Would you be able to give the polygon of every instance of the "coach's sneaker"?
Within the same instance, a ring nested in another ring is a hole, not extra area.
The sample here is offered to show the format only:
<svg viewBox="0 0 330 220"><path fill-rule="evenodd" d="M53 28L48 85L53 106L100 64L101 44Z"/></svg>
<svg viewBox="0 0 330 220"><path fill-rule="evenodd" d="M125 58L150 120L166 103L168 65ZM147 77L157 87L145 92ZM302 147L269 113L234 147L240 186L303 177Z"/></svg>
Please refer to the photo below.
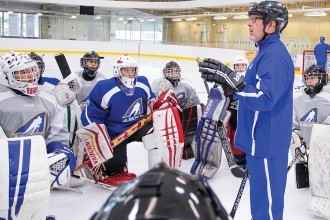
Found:
<svg viewBox="0 0 330 220"><path fill-rule="evenodd" d="M122 183L128 182L135 179L136 178L136 174L132 173L129 173L126 167L123 168L123 170L110 176L106 174L104 169L102 165L98 171L99 172L95 172L94 176L94 180L108 185L115 186Z"/></svg>

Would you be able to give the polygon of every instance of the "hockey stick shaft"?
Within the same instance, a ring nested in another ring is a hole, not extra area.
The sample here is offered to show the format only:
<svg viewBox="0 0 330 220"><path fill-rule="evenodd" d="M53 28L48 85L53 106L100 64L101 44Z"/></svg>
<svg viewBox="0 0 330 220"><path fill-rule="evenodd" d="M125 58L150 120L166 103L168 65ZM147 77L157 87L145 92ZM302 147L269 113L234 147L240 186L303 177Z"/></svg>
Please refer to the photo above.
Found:
<svg viewBox="0 0 330 220"><path fill-rule="evenodd" d="M209 92L209 87L207 81L204 79L203 78L204 85L206 89L208 96L211 94L209 94L210 90ZM200 57L197 57L196 60L197 64L201 63L200 62Z"/></svg>
<svg viewBox="0 0 330 220"><path fill-rule="evenodd" d="M103 183L98 182L94 180L79 176L80 175L71 174L71 177L82 180L88 183L93 184L100 187L110 190L114 190L118 187L108 185Z"/></svg>
<svg viewBox="0 0 330 220"><path fill-rule="evenodd" d="M240 187L236 196L236 198L233 206L229 215L233 220L234 218L234 217L237 211L242 195L244 191L245 186L248 179L248 169L246 169L244 176L241 182Z"/></svg>

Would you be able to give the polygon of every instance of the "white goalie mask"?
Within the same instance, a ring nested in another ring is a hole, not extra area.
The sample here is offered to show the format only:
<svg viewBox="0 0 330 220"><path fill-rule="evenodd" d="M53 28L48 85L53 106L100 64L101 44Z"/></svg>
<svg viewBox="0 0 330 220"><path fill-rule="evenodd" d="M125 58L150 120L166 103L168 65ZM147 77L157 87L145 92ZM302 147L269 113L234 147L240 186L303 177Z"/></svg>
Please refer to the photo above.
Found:
<svg viewBox="0 0 330 220"><path fill-rule="evenodd" d="M138 74L138 67L137 63L132 57L128 56L122 56L117 59L117 60L113 67L113 71L114 77L116 77L119 81L121 85L122 90L128 95L132 95L133 94L136 82L136 78ZM135 68L135 74L131 75L124 75L123 72L123 68Z"/></svg>
<svg viewBox="0 0 330 220"><path fill-rule="evenodd" d="M245 73L249 64L248 60L245 57L241 56L237 56L234 61L233 64L234 69L236 72Z"/></svg>
<svg viewBox="0 0 330 220"><path fill-rule="evenodd" d="M38 95L38 81L40 76L38 67L37 63L30 58L27 54L23 54L12 52L8 53L0 57L1 61L1 67L8 83L8 87L19 91L26 95L30 96L34 96Z"/></svg>

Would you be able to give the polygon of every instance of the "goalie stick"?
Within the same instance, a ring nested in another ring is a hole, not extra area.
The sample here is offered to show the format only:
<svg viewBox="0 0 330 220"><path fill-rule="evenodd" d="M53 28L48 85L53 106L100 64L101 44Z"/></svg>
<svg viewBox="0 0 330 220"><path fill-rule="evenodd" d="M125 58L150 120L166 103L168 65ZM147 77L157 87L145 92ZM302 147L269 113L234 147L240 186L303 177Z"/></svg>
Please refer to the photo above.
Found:
<svg viewBox="0 0 330 220"><path fill-rule="evenodd" d="M248 170L247 167L239 189L233 206L229 215L233 220L234 218L234 217L236 213L237 209L241 199L245 186L248 179ZM301 150L298 148L296 148L294 157L292 159L287 168L287 173L289 172L291 168L295 163L300 154L302 154Z"/></svg>
<svg viewBox="0 0 330 220"><path fill-rule="evenodd" d="M152 121L152 113L149 113L144 117L130 127L126 130L113 139L110 143L111 148L113 148L117 146L132 135L137 131L140 129L149 122ZM79 171L90 163L91 163L90 160L87 160L87 161L77 167L74 171L75 172Z"/></svg>
<svg viewBox="0 0 330 220"><path fill-rule="evenodd" d="M223 145L223 149L228 163L229 169L230 167L231 173L236 177L240 177L238 178L244 177L244 170L242 169L237 165L228 139L226 130L223 124L224 123L220 123L218 130L222 145ZM205 79L203 79L205 87L207 91L208 96L209 94L209 88L207 83ZM201 58L197 57L196 60L197 63L199 63Z"/></svg>
<svg viewBox="0 0 330 220"><path fill-rule="evenodd" d="M94 180L79 176L80 175L71 174L71 177L82 180L85 182L96 185L97 186L111 190L114 190L118 188L115 186L113 186L99 182L98 182Z"/></svg>
<svg viewBox="0 0 330 220"><path fill-rule="evenodd" d="M65 55L61 53L55 55L55 59L62 75L63 79L64 79L71 74L71 71L67 61Z"/></svg>

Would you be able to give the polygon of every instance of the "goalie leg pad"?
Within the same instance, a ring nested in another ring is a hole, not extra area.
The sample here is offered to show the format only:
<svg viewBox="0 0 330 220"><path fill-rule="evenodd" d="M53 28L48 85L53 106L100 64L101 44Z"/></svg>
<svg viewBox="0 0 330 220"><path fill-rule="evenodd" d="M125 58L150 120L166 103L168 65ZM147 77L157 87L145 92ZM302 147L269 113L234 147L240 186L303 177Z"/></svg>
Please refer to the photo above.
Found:
<svg viewBox="0 0 330 220"><path fill-rule="evenodd" d="M201 120L199 124L199 128L198 128L195 140L196 144L195 155L195 160L191 168L191 174L198 174L203 176L207 178L212 178L220 167L221 161L222 150L222 146L217 128L217 122L208 120Z"/></svg>
<svg viewBox="0 0 330 220"><path fill-rule="evenodd" d="M330 126L321 124L314 124L312 130L310 142L308 162L309 174L310 187L312 198L308 209L311 213L324 218L330 219L330 141L329 143Z"/></svg>
<svg viewBox="0 0 330 220"><path fill-rule="evenodd" d="M93 123L80 129L76 132L76 134L87 153L93 167L95 167L112 158L113 156L113 150L110 143L110 138L108 134L107 130L104 124Z"/></svg>
<svg viewBox="0 0 330 220"><path fill-rule="evenodd" d="M176 107L171 106L164 109L157 110L153 112L153 133L147 135L142 138L145 147L148 151L149 163L149 168L151 168L157 163L162 162L166 163L169 167L176 168L181 166L182 154L183 147L184 143L184 137L181 122L178 111Z"/></svg>
<svg viewBox="0 0 330 220"><path fill-rule="evenodd" d="M29 219L44 220L48 212L48 208L50 195L49 178L49 172L47 160L46 147L44 139L40 136L33 136L31 137L12 138L4 139L0 139L0 159L1 163L0 170L0 219L7 219L24 220Z"/></svg>

